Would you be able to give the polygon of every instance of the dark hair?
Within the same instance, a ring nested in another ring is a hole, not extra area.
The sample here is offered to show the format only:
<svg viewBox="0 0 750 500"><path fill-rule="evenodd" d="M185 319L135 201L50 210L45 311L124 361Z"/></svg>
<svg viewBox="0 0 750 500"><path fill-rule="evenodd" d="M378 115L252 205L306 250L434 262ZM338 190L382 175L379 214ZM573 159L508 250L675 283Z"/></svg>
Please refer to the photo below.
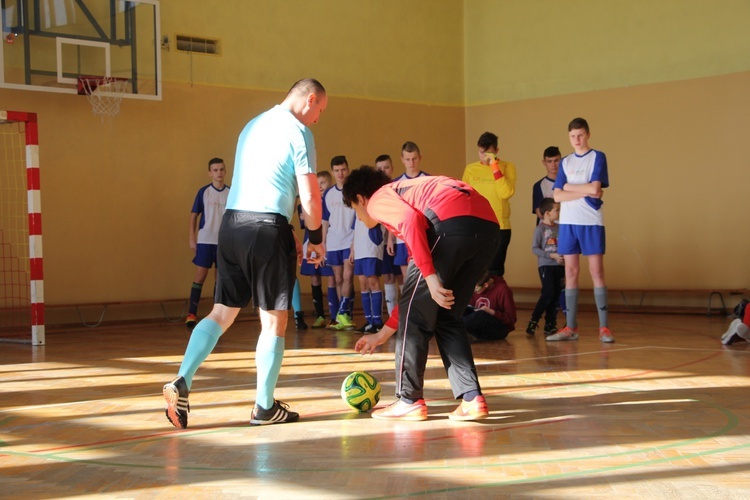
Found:
<svg viewBox="0 0 750 500"><path fill-rule="evenodd" d="M386 154L381 154L375 159L375 163L377 163L388 160L389 161L391 161L391 159L390 155Z"/></svg>
<svg viewBox="0 0 750 500"><path fill-rule="evenodd" d="M316 177L324 177L330 182L332 181L332 177L330 172L326 170L324 170L316 173Z"/></svg>
<svg viewBox="0 0 750 500"><path fill-rule="evenodd" d="M490 132L484 132L479 138L477 144L478 147L486 150L491 147L496 148L498 147L498 136Z"/></svg>
<svg viewBox="0 0 750 500"><path fill-rule="evenodd" d="M553 198L543 198L539 206L539 210L542 215L542 216L546 213L552 210L557 203Z"/></svg>
<svg viewBox="0 0 750 500"><path fill-rule="evenodd" d="M391 183L391 179L383 172L371 166L363 165L350 173L342 188L342 192L343 202L347 207L351 207L352 202L357 202L357 194L369 199L381 187Z"/></svg>
<svg viewBox="0 0 750 500"><path fill-rule="evenodd" d="M419 148L416 143L415 143L411 141L407 141L402 145L402 149L401 150L403 155L403 152L414 152L416 151L418 155L422 155Z"/></svg>
<svg viewBox="0 0 750 500"><path fill-rule="evenodd" d="M575 129L585 129L586 133L590 133L588 122L584 118L578 117L572 120L567 127L569 132Z"/></svg>
<svg viewBox="0 0 750 500"><path fill-rule="evenodd" d="M287 95L288 95L294 92L300 95L306 95L313 93L319 96L320 95L326 94L326 90L319 81L313 78L306 78L298 81L293 84L289 91Z"/></svg>
<svg viewBox="0 0 750 500"><path fill-rule="evenodd" d="M550 146L545 149L543 154L543 158L551 158L557 156L561 156L561 152L557 146Z"/></svg>
<svg viewBox="0 0 750 500"><path fill-rule="evenodd" d="M211 165L215 164L220 163L224 164L224 160L220 158L216 157L209 160L208 165L208 169L210 172L211 166Z"/></svg>
<svg viewBox="0 0 750 500"><path fill-rule="evenodd" d="M345 164L348 168L348 163L346 157L343 155L337 155L332 158L330 163L331 167L335 166L336 165L340 165Z"/></svg>

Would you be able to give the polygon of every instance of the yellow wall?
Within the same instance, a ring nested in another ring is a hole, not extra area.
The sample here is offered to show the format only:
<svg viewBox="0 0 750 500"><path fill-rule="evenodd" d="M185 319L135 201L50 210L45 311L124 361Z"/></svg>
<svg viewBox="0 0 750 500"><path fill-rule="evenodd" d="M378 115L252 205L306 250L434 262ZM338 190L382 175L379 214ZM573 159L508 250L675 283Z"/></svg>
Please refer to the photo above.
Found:
<svg viewBox="0 0 750 500"><path fill-rule="evenodd" d="M126 100L118 117L102 124L81 96L0 89L0 108L38 112L40 129L46 301L51 304L181 297L188 293L193 270L187 239L188 215L196 190L207 182L205 161L214 156L223 156L232 172L236 137L247 120L281 100L292 81L307 76L319 77L330 93L329 107L314 130L322 169L333 155L346 154L354 167L386 151L394 157L398 172L400 144L414 139L423 150L425 170L460 177L464 164L474 160L477 135L488 129L500 135L502 156L518 166L518 189L513 201L513 234L508 261L508 278L513 286L537 285L536 264L529 249L533 219L530 213L531 184L544 174L539 158L544 147L555 143L568 152L565 126L573 116L585 116L592 125L592 144L608 153L612 186L604 198L609 244L607 263L610 286L673 287L748 286L750 277L746 256L750 238L740 229L747 164L744 146L748 130L750 74L747 31L739 32L737 19L746 18L748 2L725 0L709 16L698 1L635 2L586 0L553 1L364 1L324 0L320 2L230 0L212 3L210 10L200 0L162 1L162 32L173 39L174 33L221 38L223 55L215 57L164 51L163 101ZM562 35L569 20L588 12L587 22L605 14L628 30L599 29L587 40ZM579 65L588 55L595 65ZM490 20L495 30L480 29Z"/></svg>
<svg viewBox="0 0 750 500"><path fill-rule="evenodd" d="M750 3L746 0L565 0L468 0L466 4L465 71L467 104L475 105L661 82L675 81L750 70L750 35L747 24L750 14Z"/></svg>

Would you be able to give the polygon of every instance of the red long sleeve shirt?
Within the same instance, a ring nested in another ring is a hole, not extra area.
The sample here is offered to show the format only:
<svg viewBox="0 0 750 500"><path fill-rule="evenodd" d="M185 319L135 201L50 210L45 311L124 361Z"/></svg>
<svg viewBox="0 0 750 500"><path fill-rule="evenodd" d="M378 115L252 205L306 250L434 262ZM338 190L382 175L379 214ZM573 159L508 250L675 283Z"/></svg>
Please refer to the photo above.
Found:
<svg viewBox="0 0 750 500"><path fill-rule="evenodd" d="M427 239L427 230L430 225L455 217L471 216L497 223L497 219L489 202L466 183L455 179L443 176L429 176L392 182L382 187L372 195L367 205L368 214L381 223L390 231L405 242L416 265L425 277L436 273Z"/></svg>

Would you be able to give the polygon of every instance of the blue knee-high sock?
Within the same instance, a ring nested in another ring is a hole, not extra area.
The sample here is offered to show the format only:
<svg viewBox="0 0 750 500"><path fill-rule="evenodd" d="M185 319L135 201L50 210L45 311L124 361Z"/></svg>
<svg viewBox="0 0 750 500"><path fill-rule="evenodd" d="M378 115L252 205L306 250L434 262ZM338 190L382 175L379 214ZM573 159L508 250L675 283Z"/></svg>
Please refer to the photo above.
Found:
<svg viewBox="0 0 750 500"><path fill-rule="evenodd" d="M383 323L382 319L383 297L382 291L378 290L379 291L370 291L371 298L372 324L379 325Z"/></svg>
<svg viewBox="0 0 750 500"><path fill-rule="evenodd" d="M366 322L372 324L373 320L371 310L371 292L367 291L361 291L361 301Z"/></svg>
<svg viewBox="0 0 750 500"><path fill-rule="evenodd" d="M276 336L271 334L261 334L258 339L255 356L256 363L257 379L256 404L265 409L270 409L274 403L274 390L277 383L283 359L285 343L285 338Z"/></svg>
<svg viewBox="0 0 750 500"><path fill-rule="evenodd" d="M201 364L213 350L223 332L221 326L211 319L204 318L197 324L192 333L181 365L179 370L178 375L184 377L189 390L191 388L193 376Z"/></svg>
<svg viewBox="0 0 750 500"><path fill-rule="evenodd" d="M328 303L329 308L332 320L334 320L338 312L339 306L339 300L336 288L334 287L328 287L327 291Z"/></svg>
<svg viewBox="0 0 750 500"><path fill-rule="evenodd" d="M577 328L577 314L578 294L579 290L566 288L565 291L565 297L567 309L566 310L566 316L567 326L573 329Z"/></svg>
<svg viewBox="0 0 750 500"><path fill-rule="evenodd" d="M296 279L293 290L292 304L295 314L302 311L301 298L300 284L298 279Z"/></svg>
<svg viewBox="0 0 750 500"><path fill-rule="evenodd" d="M338 314L347 314L351 316L351 304L352 298L350 297L343 297L341 300L338 312Z"/></svg>

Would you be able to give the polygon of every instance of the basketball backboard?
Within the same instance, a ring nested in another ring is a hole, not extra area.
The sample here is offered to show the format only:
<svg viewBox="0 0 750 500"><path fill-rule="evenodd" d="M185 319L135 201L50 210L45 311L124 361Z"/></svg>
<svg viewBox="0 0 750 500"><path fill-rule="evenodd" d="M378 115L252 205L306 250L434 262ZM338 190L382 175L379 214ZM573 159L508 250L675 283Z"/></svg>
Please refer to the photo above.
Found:
<svg viewBox="0 0 750 500"><path fill-rule="evenodd" d="M87 75L128 79L125 98L161 99L161 48L159 0L0 0L2 11L2 49L0 53L0 87L54 92L77 93L78 77Z"/></svg>

